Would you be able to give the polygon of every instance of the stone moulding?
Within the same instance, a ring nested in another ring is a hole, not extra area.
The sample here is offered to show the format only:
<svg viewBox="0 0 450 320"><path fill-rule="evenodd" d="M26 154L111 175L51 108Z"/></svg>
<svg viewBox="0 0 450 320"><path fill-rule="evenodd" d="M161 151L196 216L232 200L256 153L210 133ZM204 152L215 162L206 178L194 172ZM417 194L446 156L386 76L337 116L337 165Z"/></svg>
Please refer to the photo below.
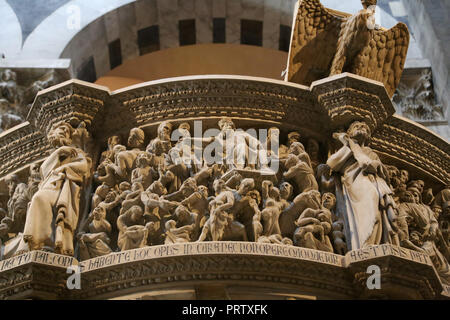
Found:
<svg viewBox="0 0 450 320"><path fill-rule="evenodd" d="M108 135L126 131L135 126L155 126L163 120L205 120L206 124L223 116L228 116L251 125L262 123L279 126L283 129L297 130L307 136L314 136L321 141L329 141L332 131L355 120L364 120L374 129L372 148L386 157L410 165L439 185L450 184L450 175L446 169L450 167L450 148L448 142L416 123L394 115L394 109L381 83L347 73L316 81L310 88L292 83L261 78L238 76L195 76L158 80L110 92L104 87L77 80L70 80L42 91L38 94L28 115L28 122L15 127L0 135L0 178L43 158L50 146L44 137L53 123L64 120L77 122L84 121L98 142L103 143Z"/></svg>
<svg viewBox="0 0 450 320"><path fill-rule="evenodd" d="M0 262L0 298L32 297L39 293L41 297L51 298L82 299L118 298L133 293L163 290L183 286L221 285L226 291L227 286L251 286L269 287L284 293L286 297L296 290L325 299L366 298L383 296L392 298L431 299L450 297L449 288L441 284L429 256L403 248L390 245L379 245L349 252L344 256L299 247L243 242L200 242L147 247L121 252L117 252L78 263L74 258L40 251L34 251ZM367 267L374 264L380 267L383 275L380 290L366 290ZM71 273L66 272L68 266L80 266L81 290L67 290L66 282Z"/></svg>

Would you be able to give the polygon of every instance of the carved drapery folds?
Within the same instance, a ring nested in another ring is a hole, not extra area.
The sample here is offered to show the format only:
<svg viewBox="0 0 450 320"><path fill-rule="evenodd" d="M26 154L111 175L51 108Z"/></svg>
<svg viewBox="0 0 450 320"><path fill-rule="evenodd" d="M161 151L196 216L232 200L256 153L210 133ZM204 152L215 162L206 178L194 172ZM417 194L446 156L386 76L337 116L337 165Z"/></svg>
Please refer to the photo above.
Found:
<svg viewBox="0 0 450 320"><path fill-rule="evenodd" d="M30 114L30 124L19 127L0 139L2 153L13 159L27 155L20 165L11 161L12 168L0 167L10 188L4 201L0 229L5 258L30 249L42 249L73 256L83 260L149 246L204 241L244 241L305 248L339 254L383 243L403 246L429 255L443 279L447 277L449 230L447 195L448 173L438 169L449 162L448 146L442 139L392 114L394 109L381 85L350 75L340 75L315 84L310 88L280 85L280 95L274 96L271 83L253 79L238 92L236 86L248 81L244 79L195 79L163 84L159 83L119 93L118 100L103 89L76 81L59 86L38 96ZM158 111L148 104L149 98L157 101L161 96L150 96L150 92L161 90L173 89L173 96L184 95L183 106L195 105L198 93L209 97L209 115L189 118L184 114L177 120L178 105L164 109L167 120L159 121ZM252 91L258 89L264 106L272 102L287 106L282 117L275 119L271 113L250 119L245 104ZM213 97L219 82L225 83L221 93L235 95L236 108L217 104ZM297 122L303 109L323 120L320 124ZM127 117L136 119L119 129L116 117L130 107ZM403 193L411 192L413 185L419 188L420 197L414 204ZM405 136L426 141L420 154ZM405 157L390 153L386 150L393 142ZM40 153L31 153L37 140L41 146ZM258 130L266 130L266 142ZM349 110L341 115L338 108ZM214 117L211 113L216 107L218 112ZM186 93L184 87L196 90ZM278 153L272 150L278 144ZM14 151L23 150L21 156Z"/></svg>

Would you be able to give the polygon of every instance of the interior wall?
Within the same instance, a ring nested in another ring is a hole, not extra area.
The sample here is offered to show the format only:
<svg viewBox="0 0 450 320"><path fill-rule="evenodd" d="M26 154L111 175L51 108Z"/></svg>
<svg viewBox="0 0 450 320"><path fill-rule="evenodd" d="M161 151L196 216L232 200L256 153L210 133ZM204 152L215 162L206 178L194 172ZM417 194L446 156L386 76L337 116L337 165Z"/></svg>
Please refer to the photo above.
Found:
<svg viewBox="0 0 450 320"><path fill-rule="evenodd" d="M138 83L167 78L192 75L221 74L244 75L282 80L281 73L286 67L288 54L282 51L247 45L221 44L199 44L197 45L185 46L153 52L127 61L98 79L96 83L107 87L111 90L115 90Z"/></svg>

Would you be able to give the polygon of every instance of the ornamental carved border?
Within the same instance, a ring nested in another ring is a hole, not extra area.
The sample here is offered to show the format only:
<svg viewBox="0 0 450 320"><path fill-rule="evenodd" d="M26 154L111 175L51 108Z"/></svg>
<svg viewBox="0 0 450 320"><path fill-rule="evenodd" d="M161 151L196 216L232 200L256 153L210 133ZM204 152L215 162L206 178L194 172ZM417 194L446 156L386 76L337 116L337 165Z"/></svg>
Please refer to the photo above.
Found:
<svg viewBox="0 0 450 320"><path fill-rule="evenodd" d="M26 122L0 135L0 176L3 176L20 168L36 161L43 159L47 154L49 147L46 137L32 126L29 122Z"/></svg>
<svg viewBox="0 0 450 320"><path fill-rule="evenodd" d="M450 144L443 139L431 132L410 121L397 116L393 116L378 130L375 133L372 138L371 147L376 151L415 166L419 170L426 174L430 175L435 179L445 185L450 184L450 173L448 169L450 166Z"/></svg>
<svg viewBox="0 0 450 320"><path fill-rule="evenodd" d="M75 118L78 122L83 121L89 126L97 115L103 108L109 96L109 91L105 88L90 84L88 87L84 82L77 80L70 80L60 84L39 92L26 119L42 132L47 133L53 124L60 121L69 121Z"/></svg>
<svg viewBox="0 0 450 320"><path fill-rule="evenodd" d="M155 82L113 94L113 98L119 102L118 109L131 111L134 115L138 126L143 126L165 120L177 120L189 118L199 118L228 116L259 120L307 128L317 132L326 132L329 123L325 117L323 111L316 107L315 101L307 87L285 83L280 81L268 81L261 78L239 77L206 77L175 78L172 82ZM114 117L106 123L117 122Z"/></svg>
<svg viewBox="0 0 450 320"><path fill-rule="evenodd" d="M190 283L195 282L199 283L217 280L221 281L244 281L274 283L305 287L311 290L325 290L329 293L333 292L336 297L346 297L353 296L352 284L348 275L339 267L304 261L300 262L289 258L250 256L236 256L229 255L190 256L163 258L142 261L134 264L126 264L106 269L102 268L92 272L82 273L82 284L83 292L78 298L99 298L115 296L120 296L121 291L156 285L185 282Z"/></svg>

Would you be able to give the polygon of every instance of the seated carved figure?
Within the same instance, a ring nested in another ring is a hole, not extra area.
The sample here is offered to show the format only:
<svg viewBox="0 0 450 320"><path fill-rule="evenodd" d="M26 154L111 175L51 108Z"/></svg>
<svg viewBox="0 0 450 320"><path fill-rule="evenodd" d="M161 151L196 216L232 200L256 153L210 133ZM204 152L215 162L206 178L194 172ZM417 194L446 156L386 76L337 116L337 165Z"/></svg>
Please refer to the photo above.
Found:
<svg viewBox="0 0 450 320"><path fill-rule="evenodd" d="M139 248L143 247L147 245L147 239L150 233L154 231L154 222L150 222L145 225L145 221L142 208L138 206L133 206L121 215L119 217L117 221L117 226L119 231L118 244L119 249L122 251Z"/></svg>
<svg viewBox="0 0 450 320"><path fill-rule="evenodd" d="M128 193L125 199L122 203L122 207L120 211L121 214L133 206L137 205L141 207L142 208L144 207L141 198L141 194L144 190L144 189L141 183L137 182L134 182L132 186L131 191L132 192Z"/></svg>
<svg viewBox="0 0 450 320"><path fill-rule="evenodd" d="M106 210L104 206L100 205L93 210L88 219L90 221L88 228L88 233L81 232L78 236L80 247L80 255L82 260L85 260L108 254L112 252L111 248L109 247L110 239L109 237L111 233L112 228L110 223L106 219Z"/></svg>
<svg viewBox="0 0 450 320"><path fill-rule="evenodd" d="M316 192L314 197L317 204L318 209L309 208L305 209L301 214L296 223L298 227L294 234L294 244L300 246L323 251L333 252L333 248L330 240L328 236L331 230L332 220L332 216L329 208L322 206L327 200L325 196L321 204L320 201L320 193Z"/></svg>
<svg viewBox="0 0 450 320"><path fill-rule="evenodd" d="M436 269L444 282L450 283L450 265L448 259L448 254L444 254L437 248L440 244L444 250L448 250L445 245L441 233L439 229L439 225L430 207L422 203L420 192L417 188L411 187L402 194L402 202L399 206L400 217L399 218L402 231L401 234L401 245L410 249L419 251L429 255Z"/></svg>
<svg viewBox="0 0 450 320"><path fill-rule="evenodd" d="M170 219L172 220L167 221L165 225L166 229L166 233L165 244L175 243L180 242L187 242L191 241L193 233L196 224L197 218L197 214L190 212L185 206L181 205L176 208L174 215L176 220Z"/></svg>

